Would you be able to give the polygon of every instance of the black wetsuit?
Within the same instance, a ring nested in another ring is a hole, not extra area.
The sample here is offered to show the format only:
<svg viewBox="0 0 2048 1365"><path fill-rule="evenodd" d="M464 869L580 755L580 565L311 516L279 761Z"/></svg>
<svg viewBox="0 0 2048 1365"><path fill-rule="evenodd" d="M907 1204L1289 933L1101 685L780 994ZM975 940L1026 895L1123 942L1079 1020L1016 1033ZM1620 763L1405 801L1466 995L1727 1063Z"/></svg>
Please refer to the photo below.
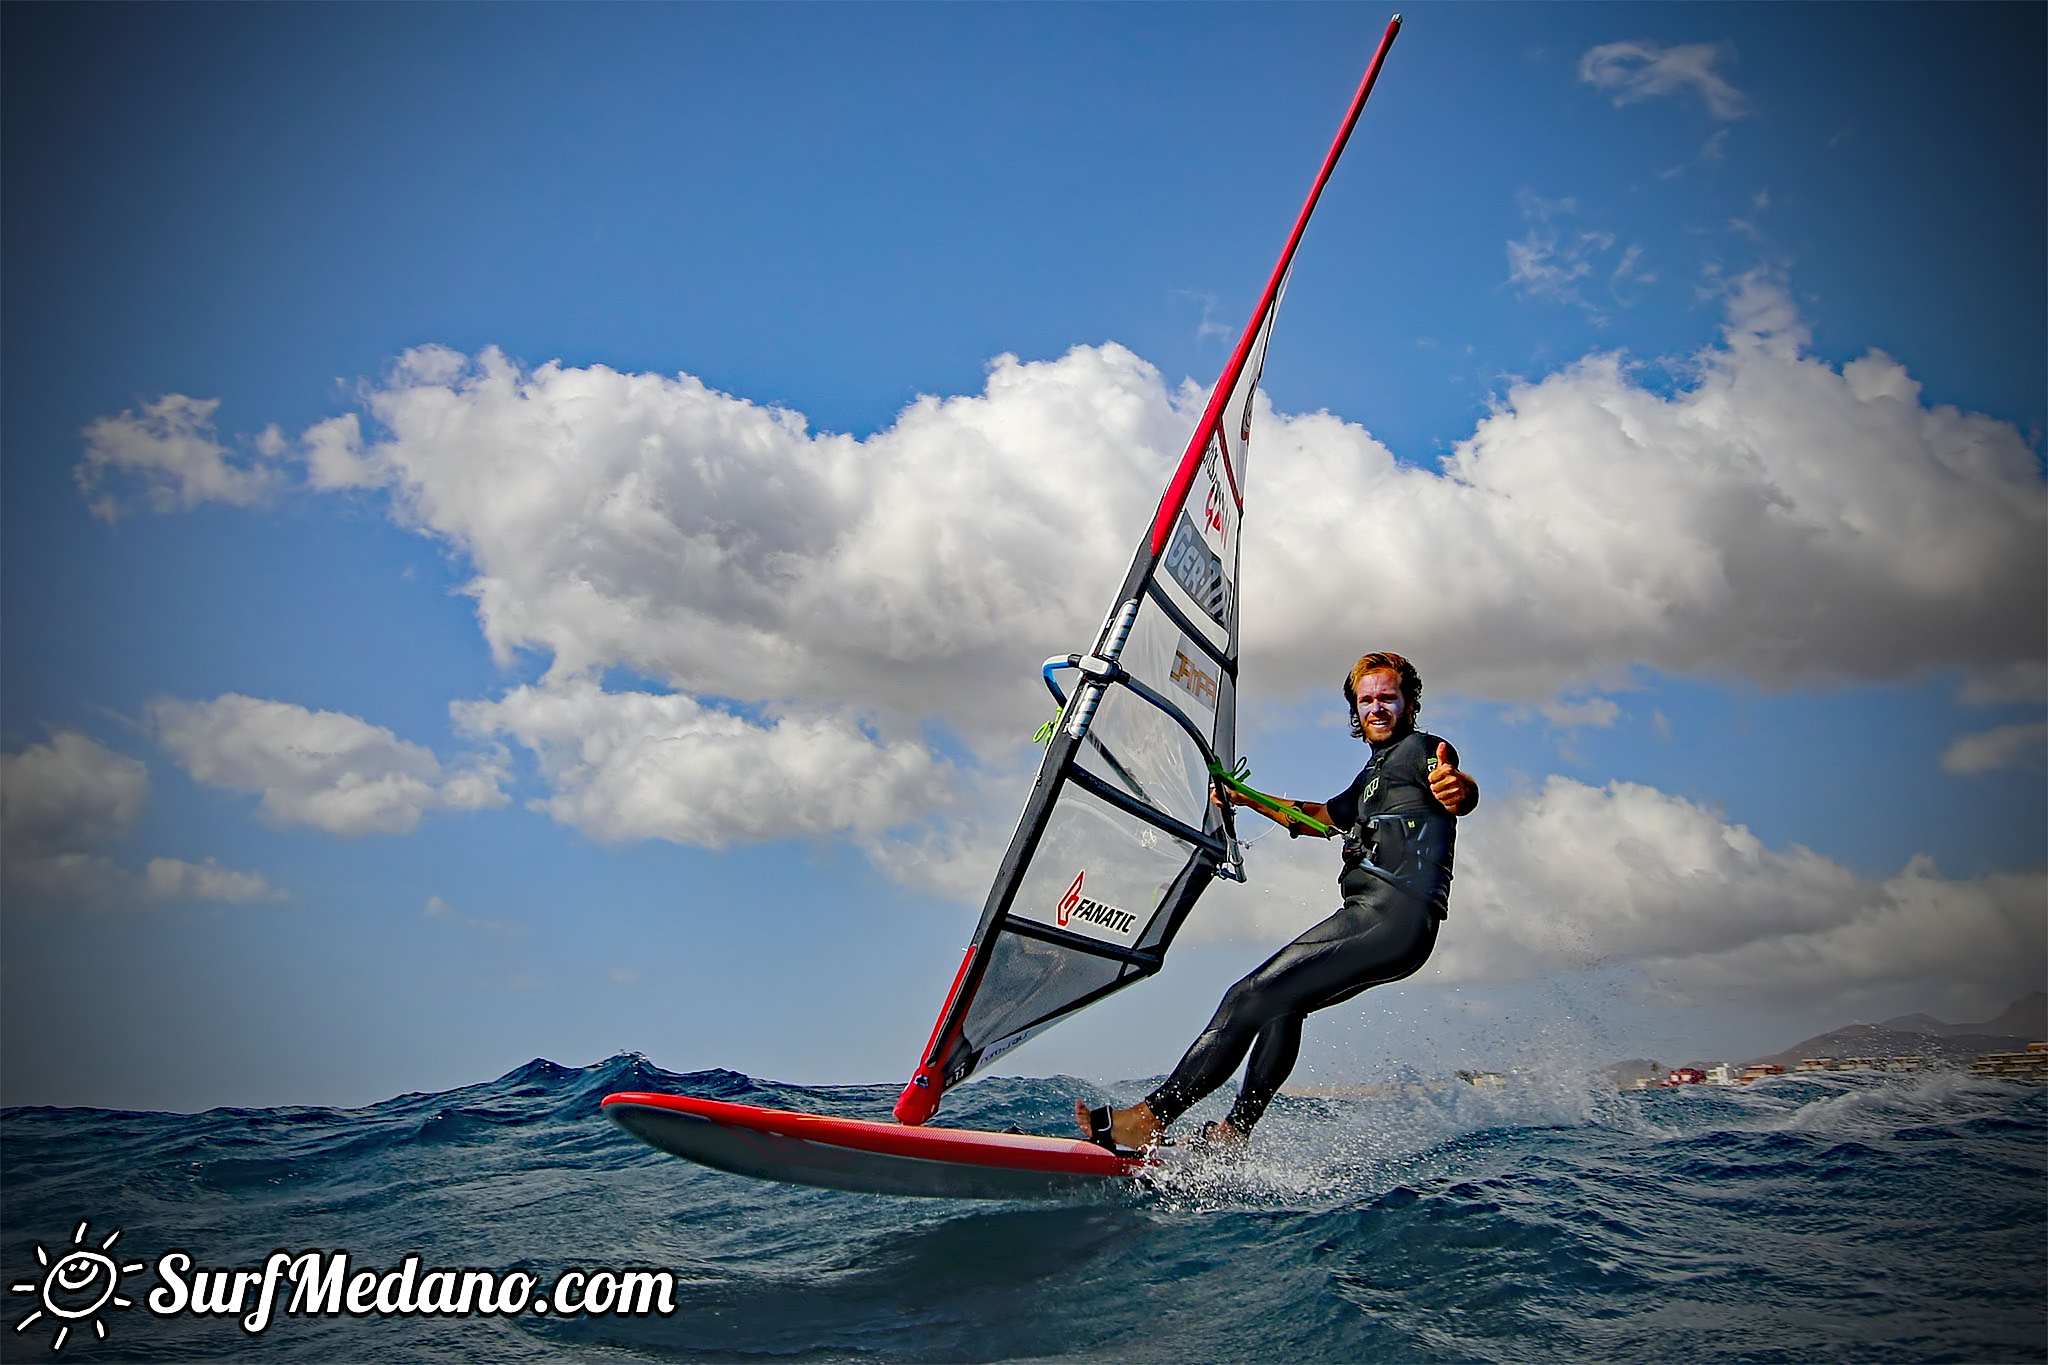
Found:
<svg viewBox="0 0 2048 1365"><path fill-rule="evenodd" d="M1428 779L1440 739L1415 730L1375 748L1371 759L1346 790L1328 803L1331 823L1344 832L1343 904L1336 913L1303 933L1227 991L1214 1016L1167 1080L1146 1099L1156 1119L1165 1126L1226 1081L1250 1052L1243 1088L1228 1117L1232 1127L1248 1135L1296 1062L1306 1015L1343 1002L1367 988L1410 976L1429 959L1446 908L1456 822L1429 794Z"/></svg>

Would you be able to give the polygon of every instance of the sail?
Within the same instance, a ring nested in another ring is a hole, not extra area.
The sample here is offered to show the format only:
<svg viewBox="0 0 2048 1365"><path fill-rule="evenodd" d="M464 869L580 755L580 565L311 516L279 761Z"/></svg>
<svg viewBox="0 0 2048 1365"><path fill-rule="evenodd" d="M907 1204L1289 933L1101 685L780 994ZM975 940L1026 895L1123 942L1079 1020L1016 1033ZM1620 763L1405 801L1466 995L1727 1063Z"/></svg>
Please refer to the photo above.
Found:
<svg viewBox="0 0 2048 1365"><path fill-rule="evenodd" d="M1216 385L1089 653L1047 659L1044 676L1063 707L1030 793L920 1065L894 1107L900 1122L921 1124L935 1112L943 1092L1056 1022L1159 970L1168 946L1202 893L1217 875L1243 879L1229 804L1210 801L1215 779L1236 766L1235 708L1239 631L1239 549L1255 398L1271 333L1302 232L1370 93L1401 22L1396 15L1383 36L1247 327Z"/></svg>

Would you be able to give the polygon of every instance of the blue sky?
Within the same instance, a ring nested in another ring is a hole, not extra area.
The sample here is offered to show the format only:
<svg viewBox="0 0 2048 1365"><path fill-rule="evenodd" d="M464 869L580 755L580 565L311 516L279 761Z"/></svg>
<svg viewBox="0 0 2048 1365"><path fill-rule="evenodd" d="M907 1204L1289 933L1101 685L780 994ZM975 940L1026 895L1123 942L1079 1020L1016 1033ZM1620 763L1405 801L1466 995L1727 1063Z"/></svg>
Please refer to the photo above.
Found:
<svg viewBox="0 0 2048 1365"><path fill-rule="evenodd" d="M1200 401L1249 311L1386 14L1341 6L323 6L11 7L4 14L4 651L4 1100L137 1107L358 1102L618 1051L802 1082L898 1081L914 1066L1024 786L1043 702L1035 664L1093 628ZM1424 975L1317 1020L1304 1061L1320 1078L1477 1064L1747 1057L1858 1017L1985 1018L2044 979L2048 694L2043 15L2035 6L1416 6L1302 248L1268 360L1245 532L1246 747L1261 782L1319 799L1356 770L1334 686L1359 651L1394 646L1424 670L1426 723L1454 738L1484 785L1439 956ZM1014 1053L1005 1066L1112 1080L1165 1070L1230 980L1328 907L1331 850L1262 841L1246 888L1205 901L1166 974Z"/></svg>

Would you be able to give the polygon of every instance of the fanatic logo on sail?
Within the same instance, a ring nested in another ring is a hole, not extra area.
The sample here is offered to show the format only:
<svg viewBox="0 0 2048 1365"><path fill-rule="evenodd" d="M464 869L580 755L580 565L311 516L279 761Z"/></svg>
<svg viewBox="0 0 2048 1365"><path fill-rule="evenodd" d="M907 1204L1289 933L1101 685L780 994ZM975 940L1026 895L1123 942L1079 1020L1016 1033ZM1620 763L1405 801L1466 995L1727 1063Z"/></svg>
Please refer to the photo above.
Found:
<svg viewBox="0 0 2048 1365"><path fill-rule="evenodd" d="M1057 905L1057 923L1062 928L1070 927L1070 922L1084 925L1099 926L1119 936L1129 936L1135 925L1135 915L1085 896L1081 893L1086 873L1082 870Z"/></svg>

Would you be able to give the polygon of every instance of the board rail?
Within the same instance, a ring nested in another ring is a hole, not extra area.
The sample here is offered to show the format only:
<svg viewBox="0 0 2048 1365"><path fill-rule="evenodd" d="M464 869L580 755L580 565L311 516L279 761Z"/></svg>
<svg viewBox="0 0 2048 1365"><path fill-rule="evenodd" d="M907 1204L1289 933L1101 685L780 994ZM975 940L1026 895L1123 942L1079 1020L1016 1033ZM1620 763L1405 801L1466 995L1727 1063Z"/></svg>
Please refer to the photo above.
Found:
<svg viewBox="0 0 2048 1365"><path fill-rule="evenodd" d="M620 1127L651 1146L716 1170L763 1179L876 1194L964 1198L1041 1198L1103 1193L1129 1186L1149 1168L1145 1158L1120 1156L1084 1139L925 1126L806 1113L682 1095L631 1091L610 1094L601 1101L603 1110Z"/></svg>

